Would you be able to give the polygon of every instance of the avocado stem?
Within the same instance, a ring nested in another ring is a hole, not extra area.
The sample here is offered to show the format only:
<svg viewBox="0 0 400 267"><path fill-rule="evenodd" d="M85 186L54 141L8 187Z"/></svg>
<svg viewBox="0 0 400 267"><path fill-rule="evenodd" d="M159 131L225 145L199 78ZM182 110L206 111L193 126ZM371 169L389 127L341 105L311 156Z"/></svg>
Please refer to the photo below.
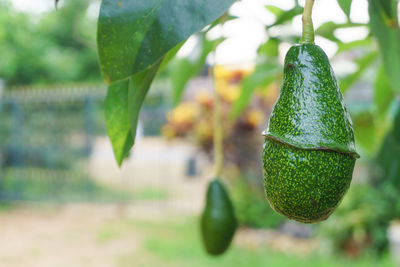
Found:
<svg viewBox="0 0 400 267"><path fill-rule="evenodd" d="M214 99L213 118L213 122L214 134L213 138L214 148L214 163L215 173L216 177L220 177L222 173L223 167L223 132L222 123L221 108L221 104L220 97L217 89L215 81L214 83ZM212 71L215 80L215 69L213 66Z"/></svg>
<svg viewBox="0 0 400 267"><path fill-rule="evenodd" d="M302 37L300 41L301 44L314 44L314 31L312 19L312 10L314 3L315 0L306 0L303 12L302 19L303 28Z"/></svg>

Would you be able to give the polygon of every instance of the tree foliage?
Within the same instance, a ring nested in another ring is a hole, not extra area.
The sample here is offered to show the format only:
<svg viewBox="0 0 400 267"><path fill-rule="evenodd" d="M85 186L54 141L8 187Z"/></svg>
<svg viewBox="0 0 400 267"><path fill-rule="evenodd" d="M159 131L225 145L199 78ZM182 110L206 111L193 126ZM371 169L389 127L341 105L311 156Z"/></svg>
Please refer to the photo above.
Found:
<svg viewBox="0 0 400 267"><path fill-rule="evenodd" d="M39 84L53 84L92 81L100 81L101 79L96 52L95 37L95 20L87 15L88 8L92 0L66 0L64 5L59 7L58 11L54 10L40 15L34 15L16 11L9 1L3 0L0 3L0 53L2 57L0 64L0 78L4 80L7 86Z"/></svg>
<svg viewBox="0 0 400 267"><path fill-rule="evenodd" d="M385 247L386 239L381 237L389 220L393 218L389 203L395 201L392 196L397 194L398 175L389 171L397 166L397 145L388 144L392 139L398 125L393 126L392 119L399 104L395 96L399 93L400 53L400 36L397 0L368 0L370 20L368 24L356 23L351 20L352 0L337 0L338 5L346 16L346 23L326 22L315 30L316 35L335 43L338 48L334 57L349 58L355 66L354 70L338 77L342 92L346 94L363 82L369 85L358 89L361 94L369 95L366 90L373 91L373 99L363 103L358 102L349 104L351 114L353 119L357 144L363 156L382 169L381 174L374 184L375 189L367 186L365 190L356 186L347 203L332 220L345 216L339 220L346 222L340 236L333 230L335 238L353 239L355 233L362 228L379 248ZM227 16L223 19L214 20L229 8L234 1L209 2L176 0L172 4L170 0L141 2L132 0L119 1L103 0L99 21L98 40L100 62L105 80L110 83L109 94L119 93L114 88L115 82L125 79L125 101L119 98L115 98L126 107L120 117L130 121L130 129L118 122L108 122L109 132L123 133L120 138L111 138L119 165L127 154L134 140L138 111L159 65L153 65L172 49L175 54L177 44L181 44L191 35L201 30L202 42L200 57L193 61L190 57L178 59L169 67L175 91L174 99L177 103L187 81L196 74L210 51L210 43L216 40L207 40L208 36L204 33L207 29L206 25L212 23L210 27L223 24L226 20L235 18ZM266 87L271 83L280 79L281 64L279 60L281 44L298 42L300 35L291 33L285 35L281 29L302 13L298 1L294 1L293 7L287 11L275 6L267 5L265 9L275 16L275 21L264 26L269 39L258 48L258 59L254 72L243 80L241 93L233 105L230 116L235 120L251 101L256 88ZM367 37L350 42L343 42L338 36L337 31L344 28L363 27L369 31ZM367 211L355 222L351 220L352 210ZM106 117L116 112L118 102L114 102L106 113ZM375 190L382 189L391 191L383 196ZM357 195L357 192L371 192L364 202L364 193ZM376 216L371 216L371 210L379 211ZM380 201L370 201L378 196ZM184 20L187 26L177 22ZM131 99L130 95L141 95ZM278 31L279 35L269 34ZM378 157L373 156L379 152Z"/></svg>
<svg viewBox="0 0 400 267"><path fill-rule="evenodd" d="M217 2L209 0L195 0L191 1L181 0L165 0L159 1L153 0L144 2L128 0L122 0L118 2L111 0L102 0L98 23L97 40L101 71L106 82L110 85L107 97L112 96L113 84L122 80L129 80L129 83L123 83L128 91L127 104L128 108L124 112L128 114L131 127L130 131L120 135L124 138L130 134L126 139L135 139L138 117L142 103L164 57L169 53L175 52L175 48L192 35L220 17L235 0L222 0ZM120 165L130 148L126 142L113 138L112 143L117 161ZM119 132L124 131L125 127L121 128L119 123L108 120L107 125L108 131ZM115 113L114 109L119 109L116 103L106 110L106 118L108 113Z"/></svg>

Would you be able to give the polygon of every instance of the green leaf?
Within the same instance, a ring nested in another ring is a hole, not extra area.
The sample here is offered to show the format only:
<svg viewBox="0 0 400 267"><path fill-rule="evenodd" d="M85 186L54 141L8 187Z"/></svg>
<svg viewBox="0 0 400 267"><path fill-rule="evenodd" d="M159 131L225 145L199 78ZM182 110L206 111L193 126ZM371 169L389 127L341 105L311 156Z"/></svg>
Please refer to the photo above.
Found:
<svg viewBox="0 0 400 267"><path fill-rule="evenodd" d="M346 15L348 19L350 18L350 14L351 8L352 0L337 0L340 7Z"/></svg>
<svg viewBox="0 0 400 267"><path fill-rule="evenodd" d="M146 70L134 75L130 79L129 83L128 102L128 108L130 124L130 132L133 140L135 140L138 121L139 119L139 115L143 102L153 80L156 75L161 63L161 60L153 66Z"/></svg>
<svg viewBox="0 0 400 267"><path fill-rule="evenodd" d="M395 138L399 144L400 146L400 106L398 107L397 108L397 114L395 116L394 120L393 133Z"/></svg>
<svg viewBox="0 0 400 267"><path fill-rule="evenodd" d="M365 153L372 155L376 148L377 142L377 128L374 122L374 118L371 111L366 111L354 117L353 120L355 139L360 149Z"/></svg>
<svg viewBox="0 0 400 267"><path fill-rule="evenodd" d="M103 0L101 4L97 35L98 51L101 69L106 82L110 83L127 78L148 68L160 59L172 48L219 17L233 4L234 0L221 0L217 1L209 0L148 0L144 1L132 0Z"/></svg>
<svg viewBox="0 0 400 267"><path fill-rule="evenodd" d="M193 77L199 73L202 69L206 61L206 59L209 53L214 50L216 46L222 42L225 38L221 38L211 41L205 38L205 34L199 35L199 41L194 49L198 52L194 51L188 58L181 58L176 60L172 66L171 77L173 92L172 98L173 102L173 105L177 105L181 98L185 87L188 81Z"/></svg>
<svg viewBox="0 0 400 267"><path fill-rule="evenodd" d="M171 64L173 68L170 75L171 79L172 87L172 103L175 107L178 104L182 96L185 86L192 76L194 76L197 71L195 63L190 62L190 60L186 58L180 58Z"/></svg>
<svg viewBox="0 0 400 267"><path fill-rule="evenodd" d="M279 63L276 60L279 54L279 48L280 40L276 38L269 38L268 41L263 44L259 47L257 52L262 62L258 63L253 73L244 79L241 84L242 85L241 92L238 98L235 102L229 116L231 120L236 119L245 108L246 108L250 101L253 93L256 88L262 86L266 86L273 82L276 78L280 71L281 67Z"/></svg>
<svg viewBox="0 0 400 267"><path fill-rule="evenodd" d="M276 38L272 38L270 37L268 41L260 46L257 51L259 55L263 55L272 58L277 58L279 54L279 48L280 40Z"/></svg>
<svg viewBox="0 0 400 267"><path fill-rule="evenodd" d="M284 10L280 10L280 9L273 6L267 6L267 9L276 16L276 21L272 24L267 26L267 29L278 25L281 25L287 22L292 20L295 16L302 14L303 10L303 8L297 5L295 7L291 9L286 11Z"/></svg>
<svg viewBox="0 0 400 267"><path fill-rule="evenodd" d="M165 55L159 68L159 72L160 71L166 67L175 57L178 52L183 45L184 45L185 41L183 41L173 48Z"/></svg>
<svg viewBox="0 0 400 267"><path fill-rule="evenodd" d="M340 43L340 40L334 36L334 32L337 28L337 24L331 21L329 22L327 22L321 25L315 30L315 34L323 37L334 42L336 42Z"/></svg>
<svg viewBox="0 0 400 267"><path fill-rule="evenodd" d="M400 185L400 165L398 164L400 156L400 140L398 136L396 136L393 130L386 135L376 159L381 168L383 172L384 177L383 177L386 182L390 182L395 183L398 189Z"/></svg>
<svg viewBox="0 0 400 267"><path fill-rule="evenodd" d="M250 101L253 93L256 88L262 86L266 86L274 81L280 70L280 65L267 61L262 64L258 65L253 73L242 81L242 85L241 92L238 98L235 102L231 111L229 115L230 119L232 120L236 119L245 108L246 108Z"/></svg>
<svg viewBox="0 0 400 267"><path fill-rule="evenodd" d="M374 90L374 100L377 111L378 111L377 114L380 119L384 119L389 107L395 96L395 94L390 84L386 74L383 68L384 67L380 67L375 81Z"/></svg>
<svg viewBox="0 0 400 267"><path fill-rule="evenodd" d="M379 1L384 12L384 14L383 15L386 21L389 26L393 23L398 20L397 5L397 1L399 0L383 0Z"/></svg>
<svg viewBox="0 0 400 267"><path fill-rule="evenodd" d="M377 52L373 51L373 52L368 53L362 57L356 60L358 67L357 71L343 78L339 81L341 91L344 93L345 92L355 83L368 67L375 61L377 56Z"/></svg>
<svg viewBox="0 0 400 267"><path fill-rule="evenodd" d="M212 22L209 26L204 29L205 32L208 32L217 25L226 23L228 21L234 20L240 17L231 15L227 12L224 13L224 14L217 19Z"/></svg>
<svg viewBox="0 0 400 267"><path fill-rule="evenodd" d="M130 127L130 123L128 109L128 95L129 81L130 80L126 79L113 84L108 87L107 95L105 101L105 116L107 131L111 141L115 157L117 162L120 167L123 160L127 155L134 142L131 134Z"/></svg>
<svg viewBox="0 0 400 267"><path fill-rule="evenodd" d="M400 93L400 32L399 23L397 15L397 0L369 0L369 10L371 30L373 35L375 36L378 42L384 64L384 67L389 79L389 81L394 90Z"/></svg>
<svg viewBox="0 0 400 267"><path fill-rule="evenodd" d="M276 6L271 5L267 5L264 7L276 17L280 16L281 15L286 11Z"/></svg>
<svg viewBox="0 0 400 267"><path fill-rule="evenodd" d="M395 188L400 188L400 166L399 162L400 154L400 107L398 107L396 114L393 120L393 127L387 134L376 157L376 161L380 167L383 173L382 177L385 182L389 182L393 184Z"/></svg>
<svg viewBox="0 0 400 267"><path fill-rule="evenodd" d="M340 45L341 41L337 38L336 38L334 34L335 30L342 28L349 28L353 27L366 26L366 24L358 23L352 23L350 22L339 24L330 21L321 25L315 30L315 34L323 37L334 42L338 42Z"/></svg>
<svg viewBox="0 0 400 267"><path fill-rule="evenodd" d="M360 40L358 40L346 43L338 43L338 49L336 53L337 54L339 54L345 51L351 50L356 48L358 49L361 47L365 47L369 49L371 45L371 38L370 37Z"/></svg>
<svg viewBox="0 0 400 267"><path fill-rule="evenodd" d="M135 75L128 79L116 82L109 86L105 102L105 114L107 131L111 141L116 161L120 167L124 159L124 158L128 156L129 151L133 145L136 134L139 112L143 102L144 98L148 91L150 84L156 73L160 64L156 64L149 69Z"/></svg>

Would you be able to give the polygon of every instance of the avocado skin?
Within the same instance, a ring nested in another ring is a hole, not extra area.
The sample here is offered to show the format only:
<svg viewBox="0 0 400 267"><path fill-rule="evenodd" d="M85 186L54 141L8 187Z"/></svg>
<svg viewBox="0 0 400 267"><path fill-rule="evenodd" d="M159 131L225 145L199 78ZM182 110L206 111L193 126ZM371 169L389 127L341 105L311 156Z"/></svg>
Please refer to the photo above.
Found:
<svg viewBox="0 0 400 267"><path fill-rule="evenodd" d="M237 227L237 221L232 203L225 188L219 180L215 179L209 184L206 197L206 205L201 218L201 231L204 245L207 252L212 255L220 255L224 253L230 245Z"/></svg>
<svg viewBox="0 0 400 267"><path fill-rule="evenodd" d="M327 150L311 150L301 149L276 141L270 139L266 139L264 145L263 153L264 175L264 182L267 198L272 208L277 212L291 219L305 223L314 223L325 220L332 214L349 188L356 159L348 154Z"/></svg>
<svg viewBox="0 0 400 267"><path fill-rule="evenodd" d="M327 56L320 47L313 44L299 44L291 47L286 55L284 67L284 76L279 98L272 111L268 126L264 132L265 140L263 152L264 182L267 200L275 211L291 219L305 223L314 223L325 220L334 212L350 185L355 162L359 156L355 148L354 136L351 119L343 102L343 98Z"/></svg>
<svg viewBox="0 0 400 267"><path fill-rule="evenodd" d="M349 153L356 157L359 157L355 148L354 136L351 119L343 102L343 98L339 88L328 58L324 52L319 46L312 44L303 44L292 46L285 57L284 70L284 77L280 95L271 114L268 129L263 133L265 135L300 148L326 148L340 152Z"/></svg>

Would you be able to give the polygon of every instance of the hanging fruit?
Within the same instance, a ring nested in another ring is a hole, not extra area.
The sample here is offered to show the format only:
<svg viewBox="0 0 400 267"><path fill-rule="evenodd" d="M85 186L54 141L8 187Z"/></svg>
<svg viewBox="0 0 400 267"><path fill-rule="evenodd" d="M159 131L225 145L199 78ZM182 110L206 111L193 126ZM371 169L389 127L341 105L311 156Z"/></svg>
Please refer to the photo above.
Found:
<svg viewBox="0 0 400 267"><path fill-rule="evenodd" d="M209 183L206 198L206 205L201 218L201 229L204 246L207 252L212 255L219 255L225 252L229 246L233 238L237 225L237 221L232 203L226 190L222 183L217 179L215 179Z"/></svg>
<svg viewBox="0 0 400 267"><path fill-rule="evenodd" d="M217 92L217 88L214 88L214 95L213 126L214 130L214 152L215 174L216 178L209 183L206 195L206 204L201 219L201 232L205 248L208 253L212 255L221 255L227 250L232 240L238 225L233 206L228 193L220 179L223 168L223 161L224 157L223 152L223 135L220 98Z"/></svg>
<svg viewBox="0 0 400 267"><path fill-rule="evenodd" d="M264 132L265 140L263 151L264 181L267 198L272 208L279 213L291 219L306 223L314 223L327 219L334 211L349 188L356 159L359 158L355 148L352 124L350 117L343 102L343 98L327 56L321 48L314 44L314 35L311 18L313 0L307 0L303 16L303 37L299 45L292 46L287 53L284 64L284 75L279 97L270 116L268 127Z"/></svg>

